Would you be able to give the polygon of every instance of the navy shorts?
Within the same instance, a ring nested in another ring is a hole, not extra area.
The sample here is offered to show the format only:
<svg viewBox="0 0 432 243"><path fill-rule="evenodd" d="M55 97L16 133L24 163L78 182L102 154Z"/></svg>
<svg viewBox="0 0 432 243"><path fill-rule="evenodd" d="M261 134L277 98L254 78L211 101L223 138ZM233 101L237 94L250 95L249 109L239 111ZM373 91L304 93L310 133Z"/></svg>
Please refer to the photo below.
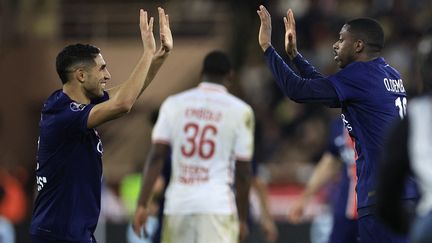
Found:
<svg viewBox="0 0 432 243"><path fill-rule="evenodd" d="M357 220L352 220L348 219L344 216L342 216L334 215L333 222L333 226L331 234L329 239L329 243L360 243L359 239L358 228Z"/></svg>
<svg viewBox="0 0 432 243"><path fill-rule="evenodd" d="M45 239L39 236L33 235L31 235L32 243L97 243L93 236L92 239L91 239L87 241L73 241L57 240L53 240Z"/></svg>
<svg viewBox="0 0 432 243"><path fill-rule="evenodd" d="M376 218L373 214L369 214L371 215L364 216L358 219L358 225L360 240L361 243L378 243L376 242L383 243L408 243L407 236L404 236L396 234L391 231L376 219Z"/></svg>

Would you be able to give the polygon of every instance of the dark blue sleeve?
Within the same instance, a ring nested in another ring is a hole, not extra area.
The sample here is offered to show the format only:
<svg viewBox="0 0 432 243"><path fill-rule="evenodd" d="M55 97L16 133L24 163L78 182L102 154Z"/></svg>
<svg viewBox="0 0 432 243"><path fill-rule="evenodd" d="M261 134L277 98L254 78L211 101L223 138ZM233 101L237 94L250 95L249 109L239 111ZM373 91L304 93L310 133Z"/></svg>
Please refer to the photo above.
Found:
<svg viewBox="0 0 432 243"><path fill-rule="evenodd" d="M264 53L266 61L272 72L277 84L284 94L293 100L299 103L321 103L333 107L340 107L338 96L331 82L326 78L318 78L312 79L302 78L297 75L283 60L276 52L273 47L269 47Z"/></svg>
<svg viewBox="0 0 432 243"><path fill-rule="evenodd" d="M297 68L300 73L301 77L306 78L314 79L317 78L324 78L324 75L323 75L317 71L315 67L308 62L299 52L297 55L292 61Z"/></svg>

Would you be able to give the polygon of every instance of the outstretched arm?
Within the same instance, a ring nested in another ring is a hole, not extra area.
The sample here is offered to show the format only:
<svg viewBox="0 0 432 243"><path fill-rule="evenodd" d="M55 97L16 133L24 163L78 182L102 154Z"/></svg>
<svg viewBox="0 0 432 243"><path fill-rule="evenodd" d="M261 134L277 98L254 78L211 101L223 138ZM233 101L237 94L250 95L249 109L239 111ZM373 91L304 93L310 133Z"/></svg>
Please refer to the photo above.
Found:
<svg viewBox="0 0 432 243"><path fill-rule="evenodd" d="M300 223L304 215L304 210L313 195L315 195L318 190L322 188L323 185L330 181L331 178L334 178L335 174L337 174L340 169L341 162L332 154L327 152L323 155L315 169L305 188L303 192L300 196L295 202L292 208L288 214L288 218L291 223Z"/></svg>
<svg viewBox="0 0 432 243"><path fill-rule="evenodd" d="M299 76L289 67L277 53L271 45L271 16L265 7L261 5L259 10L257 10L261 22L258 39L261 47L264 52L266 60L279 87L286 96L297 102L322 103L332 106L336 106L338 99L336 92L330 81L325 78L320 77L320 78L307 79ZM287 47L291 49L296 49L294 42L295 36L292 29L295 29L295 25L286 19L287 34L292 35L291 42L287 42ZM293 20L292 12L291 11L290 19ZM295 54L297 59L300 55Z"/></svg>
<svg viewBox="0 0 432 243"><path fill-rule="evenodd" d="M141 57L128 79L122 84L108 91L110 96L110 100L100 103L91 109L87 123L87 128L93 128L105 122L119 117L129 112L144 88L148 86L148 84L151 80L147 80L147 76L152 73L149 70L155 55L156 48L155 41L153 34L153 18L148 19L147 12L141 9L140 12L140 26L142 41L144 49ZM161 31L166 37L161 38L162 42L166 44L165 50L168 50L172 45L172 39L170 33L166 34L166 29L169 30L169 26L164 22L166 17L162 8L160 11L159 17L163 15L162 21L160 18L160 23L165 26L163 31ZM153 79L155 72L151 78ZM156 68L159 69L160 65Z"/></svg>
<svg viewBox="0 0 432 243"><path fill-rule="evenodd" d="M268 47L264 54L266 61L271 70L271 71L276 82L279 87L284 94L293 100L300 103L321 103L333 107L337 107L339 103L339 100L335 89L331 83L331 81L326 78L319 78L309 79L300 77L290 68L276 52L273 47Z"/></svg>
<svg viewBox="0 0 432 243"><path fill-rule="evenodd" d="M173 47L173 40L169 22L169 17L162 8L158 8L159 15L160 37L160 41L161 41L159 50L156 52L147 75L144 85L141 90L139 96L144 91L154 78L162 65L170 53Z"/></svg>

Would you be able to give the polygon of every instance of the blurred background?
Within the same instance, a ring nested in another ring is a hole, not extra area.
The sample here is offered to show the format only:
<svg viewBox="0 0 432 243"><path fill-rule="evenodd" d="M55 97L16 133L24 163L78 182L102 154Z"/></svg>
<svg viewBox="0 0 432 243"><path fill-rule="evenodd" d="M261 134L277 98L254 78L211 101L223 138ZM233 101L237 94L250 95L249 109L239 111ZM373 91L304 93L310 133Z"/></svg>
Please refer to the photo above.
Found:
<svg viewBox="0 0 432 243"><path fill-rule="evenodd" d="M229 90L247 102L254 108L257 126L255 158L259 165L258 174L267 183L270 209L279 229L279 242L288 242L290 238L300 242L316 242L310 232L316 216L326 212L328 198L333 197L330 184L308 208L305 224L292 225L285 220L293 200L300 192L326 147L329 122L340 112L322 106L297 104L285 98L276 86L264 61L257 39L259 20L256 11L261 3L268 7L273 19L273 46L283 54L284 28L282 19L289 7L293 9L297 24L298 50L326 75L338 71L333 61L332 45L339 37L339 30L347 19L363 16L376 18L385 28L386 44L383 58L400 71L409 96L415 95L421 87L418 73L417 56L428 46L420 40L432 22L432 0L245 0L168 0L164 1L138 0L0 0L0 72L1 76L0 129L0 184L4 189L4 196L0 206L0 214L14 224L16 242L29 242L28 230L35 188L35 159L40 111L44 100L55 90L62 87L55 71L55 57L64 46L77 42L94 44L101 49L112 77L110 86L120 83L128 77L139 58L142 48L138 24L140 7L147 10L157 18L157 6L163 6L169 15L174 39L174 50L152 83L128 116L104 125L98 129L104 143L104 187L103 207L98 235L100 243L125 242L125 229L134 205L129 198L126 185L130 175L140 173L149 148L152 115L167 96L197 85L199 81L202 59L211 50L218 49L226 51L232 58L237 76ZM262 234L258 230L251 230L251 242L262 242ZM259 217L259 210L253 210L255 217ZM159 33L155 27L155 37Z"/></svg>

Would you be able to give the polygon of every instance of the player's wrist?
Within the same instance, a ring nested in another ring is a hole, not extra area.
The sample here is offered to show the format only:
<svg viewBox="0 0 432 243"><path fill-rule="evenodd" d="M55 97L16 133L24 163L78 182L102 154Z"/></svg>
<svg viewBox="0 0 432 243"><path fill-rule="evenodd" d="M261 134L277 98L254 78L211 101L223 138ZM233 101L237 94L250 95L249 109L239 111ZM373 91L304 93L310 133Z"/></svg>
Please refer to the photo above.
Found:
<svg viewBox="0 0 432 243"><path fill-rule="evenodd" d="M269 42L265 42L267 43L260 44L261 48L263 51L264 53L270 46L271 48L271 43Z"/></svg>

